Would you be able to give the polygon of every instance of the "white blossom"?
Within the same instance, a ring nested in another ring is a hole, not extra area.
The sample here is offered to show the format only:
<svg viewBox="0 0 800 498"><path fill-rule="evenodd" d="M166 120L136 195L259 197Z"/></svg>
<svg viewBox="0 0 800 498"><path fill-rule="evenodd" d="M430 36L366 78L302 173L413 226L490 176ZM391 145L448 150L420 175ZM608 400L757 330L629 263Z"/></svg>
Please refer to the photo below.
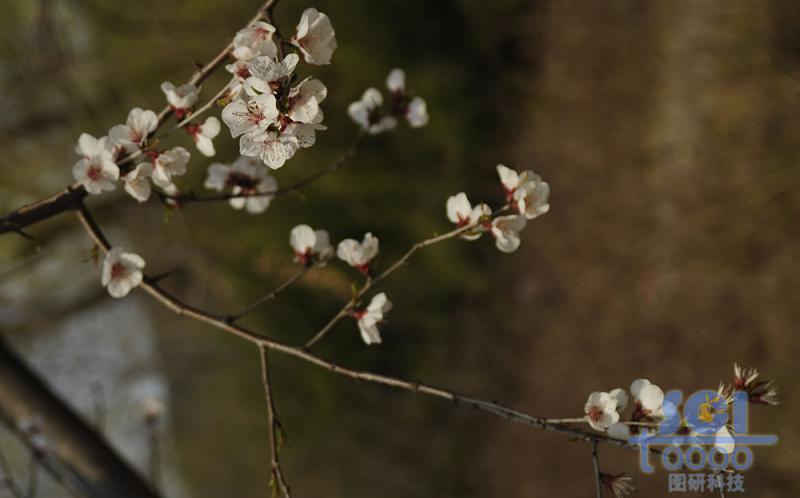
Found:
<svg viewBox="0 0 800 498"><path fill-rule="evenodd" d="M330 63L333 53L337 47L335 32L327 15L314 8L308 8L303 12L295 34L289 41L298 48L303 55L306 62L310 64L321 65Z"/></svg>
<svg viewBox="0 0 800 498"><path fill-rule="evenodd" d="M294 137L297 141L297 146L300 148L307 148L313 146L315 143L317 131L325 130L328 128L323 125L315 123L291 123L287 125L282 134L288 136Z"/></svg>
<svg viewBox="0 0 800 498"><path fill-rule="evenodd" d="M290 244L294 251L296 261L307 266L316 263L324 264L333 254L333 247L331 246L328 232L324 230L314 230L307 225L298 225L291 230L290 237Z"/></svg>
<svg viewBox="0 0 800 498"><path fill-rule="evenodd" d="M323 119L323 114L321 110L320 105L325 99L327 95L327 89L323 83L317 79L307 78L290 90L288 97L287 108L288 108L287 115L292 121L300 123L320 123Z"/></svg>
<svg viewBox="0 0 800 498"><path fill-rule="evenodd" d="M243 136L240 141L240 154L247 157L259 157L270 169L279 169L290 159L291 159L299 148L299 140L294 136L269 130L263 133L249 133Z"/></svg>
<svg viewBox="0 0 800 498"><path fill-rule="evenodd" d="M719 428L717 432L715 433L714 446L724 453L729 454L733 453L735 446L735 442L730 432L727 427L723 425L723 426Z"/></svg>
<svg viewBox="0 0 800 498"><path fill-rule="evenodd" d="M470 203L465 193L462 192L448 198L446 208L448 219L459 227L463 227L472 225L476 225L460 236L466 240L476 240L481 237L482 233L487 230L486 226L480 222L482 218L486 219L490 216L492 212L490 207L484 203L480 203L473 207Z"/></svg>
<svg viewBox="0 0 800 498"><path fill-rule="evenodd" d="M381 343L381 338L378 326L383 320L384 315L391 309L392 305L384 293L379 293L374 296L367 308L354 311L354 316L357 320L358 325L362 338L367 345Z"/></svg>
<svg viewBox="0 0 800 498"><path fill-rule="evenodd" d="M133 109L129 112L126 124L116 125L109 130L109 137L113 144L123 147L127 152L133 152L144 145L149 134L154 131L158 126L158 118L155 112L151 110L144 110L138 107Z"/></svg>
<svg viewBox="0 0 800 498"><path fill-rule="evenodd" d="M616 404L616 408L619 413L623 412L627 406L628 402L628 396L625 390L620 388L616 388L609 392L609 395L614 399Z"/></svg>
<svg viewBox="0 0 800 498"><path fill-rule="evenodd" d="M351 266L366 274L369 274L369 262L379 253L379 239L368 232L361 243L353 239L346 239L340 242L337 249L337 254L338 258L346 262Z"/></svg>
<svg viewBox="0 0 800 498"><path fill-rule="evenodd" d="M190 158L190 154L184 147L177 147L161 153L154 152L151 156L153 160L152 167L152 180L155 185L165 189L173 187L173 176L178 176L183 175L186 171L186 165Z"/></svg>
<svg viewBox="0 0 800 498"><path fill-rule="evenodd" d="M220 122L215 116L209 116L202 125L190 124L186 126L186 130L191 136L196 145L197 149L206 157L213 157L216 153L213 140L220 132Z"/></svg>
<svg viewBox="0 0 800 498"><path fill-rule="evenodd" d="M87 133L82 133L80 136L75 150L78 155L86 159L91 157L100 155L105 151L109 151L113 153L113 146L107 136L97 138Z"/></svg>
<svg viewBox="0 0 800 498"><path fill-rule="evenodd" d="M199 87L189 83L177 87L170 82L165 82L160 86L165 95L168 103L176 113L178 119L182 119L193 107L199 95Z"/></svg>
<svg viewBox="0 0 800 498"><path fill-rule="evenodd" d="M526 178L524 182L516 188L513 194L513 199L518 212L523 215L529 220L533 219L549 211L548 199L550 190L549 186L546 182L542 181L540 177L532 172L526 172Z"/></svg>
<svg viewBox="0 0 800 498"><path fill-rule="evenodd" d="M82 185L89 194L97 195L105 191L110 191L116 188L115 182L119 179L120 171L111 154L108 150L104 150L100 154L81 159L72 168L74 178Z"/></svg>
<svg viewBox="0 0 800 498"><path fill-rule="evenodd" d="M619 414L616 409L618 401L606 392L593 392L589 397L585 405L584 411L587 422L596 430L604 431L619 421Z"/></svg>
<svg viewBox="0 0 800 498"><path fill-rule="evenodd" d="M108 252L103 262L102 275L102 285L107 287L109 294L115 298L120 298L124 297L134 288L140 285L143 279L142 269L145 267L145 261L138 255L131 253L127 253L120 247L115 247Z"/></svg>
<svg viewBox="0 0 800 498"><path fill-rule="evenodd" d="M495 238L496 246L500 251L507 253L511 253L517 250L521 242L519 233L526 225L526 217L519 215L499 216L492 221L491 232Z"/></svg>
<svg viewBox="0 0 800 498"><path fill-rule="evenodd" d="M125 191L140 203L148 200L151 194L151 190L150 177L153 171L152 163L144 162L139 164L132 170L127 173L123 178Z"/></svg>
<svg viewBox="0 0 800 498"><path fill-rule="evenodd" d="M233 101L226 105L221 114L222 119L229 128L233 139L247 133L260 133L264 131L271 125L275 123L279 114L276 104L276 99L270 92L247 99L247 101L239 100Z"/></svg>
<svg viewBox="0 0 800 498"><path fill-rule="evenodd" d="M348 113L353 120L363 128L371 135L375 135L395 128L397 124L396 118L384 114L381 109L383 102L383 96L376 88L370 88L365 91L360 100L350 104L348 108Z"/></svg>
<svg viewBox="0 0 800 498"><path fill-rule="evenodd" d="M267 93L273 93L283 85L285 81L290 78L299 61L299 57L295 54L287 54L281 62L271 57L263 56L258 57L250 63L249 70L251 76L244 81L244 89L247 94L251 96Z"/></svg>
<svg viewBox="0 0 800 498"><path fill-rule="evenodd" d="M239 31L234 38L233 45L233 55L236 59L244 61L249 61L259 56L277 57L277 47L273 39L273 35L276 31L274 26L266 22L259 21Z"/></svg>
<svg viewBox="0 0 800 498"><path fill-rule="evenodd" d="M397 68L392 70L387 78L386 85L391 93L394 100L393 108L399 111L400 114L404 115L410 126L416 128L425 127L429 122L429 117L425 100L418 96L413 97L406 91L406 73L401 69Z"/></svg>
<svg viewBox="0 0 800 498"><path fill-rule="evenodd" d="M508 199L512 201L515 191L533 177L538 178L532 171L525 171L520 173L501 164L497 165L497 170L502 184L506 192Z"/></svg>
<svg viewBox="0 0 800 498"><path fill-rule="evenodd" d="M390 72L387 78L386 85L390 92L394 94L405 94L405 85L406 77L405 72L401 69L397 68L390 71Z"/></svg>
<svg viewBox="0 0 800 498"><path fill-rule="evenodd" d="M209 167L205 187L213 190L222 191L228 186L232 187L232 194L240 197L234 197L229 200L229 204L235 209L245 209L248 213L257 214L264 212L271 202L278 187L277 181L267 173L263 166L252 158L240 157L230 166L219 163L214 163Z"/></svg>
<svg viewBox="0 0 800 498"><path fill-rule="evenodd" d="M407 106L406 113L406 118L410 126L414 128L418 128L426 126L429 122L429 117L425 100L420 97L414 97Z"/></svg>
<svg viewBox="0 0 800 498"><path fill-rule="evenodd" d="M647 379L637 379L630 385L630 391L634 398L638 409L646 416L661 416L663 413L664 393L660 387L652 383Z"/></svg>

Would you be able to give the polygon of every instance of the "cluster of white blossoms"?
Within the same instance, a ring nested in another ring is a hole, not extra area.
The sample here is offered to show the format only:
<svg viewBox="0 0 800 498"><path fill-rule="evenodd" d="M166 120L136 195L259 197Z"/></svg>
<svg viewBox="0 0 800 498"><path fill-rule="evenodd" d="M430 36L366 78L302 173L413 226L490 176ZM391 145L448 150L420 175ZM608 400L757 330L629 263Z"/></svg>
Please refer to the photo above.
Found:
<svg viewBox="0 0 800 498"><path fill-rule="evenodd" d="M178 192L173 178L185 174L190 154L185 148L179 146L166 150L159 150L149 145L147 141L160 124L155 111L136 108L130 110L126 123L113 126L106 136L97 138L84 132L79 138L76 151L81 158L73 167L73 175L89 194L95 195L116 189L117 181L122 180L126 192L139 202L144 202L149 199L154 185L170 196ZM215 152L212 140L220 131L219 121L214 117L209 117L201 124L189 123L184 127L192 137L201 153L207 156L213 156ZM180 118L189 115L196 99L197 88L189 84L178 88L165 82L162 88L173 111ZM117 164L124 160L132 164L124 169Z"/></svg>
<svg viewBox="0 0 800 498"><path fill-rule="evenodd" d="M232 196L229 200L229 204L235 209L240 210L244 208L248 213L255 214L263 213L269 206L278 189L278 181L270 175L260 162L254 158L240 157L231 166L220 163L215 163L209 166L207 179L204 184L205 188L221 192L230 187Z"/></svg>
<svg viewBox="0 0 800 498"><path fill-rule="evenodd" d="M350 117L370 135L376 135L394 129L397 125L398 118L404 118L412 128L418 128L426 126L429 121L429 117L425 100L415 95L406 88L406 75L402 69L393 69L387 78L386 85L389 91L389 99L384 109L384 98L381 92L375 88L368 88L363 94L360 100L350 104L348 111Z"/></svg>
<svg viewBox="0 0 800 498"><path fill-rule="evenodd" d="M233 41L235 62L225 68L234 75L235 82L231 90L231 100L222 111L222 119L228 127L233 138L239 138L240 154L246 157L257 158L272 169L281 168L299 149L313 146L316 140L316 132L327 129L322 123L324 115L320 105L327 97L327 88L320 80L308 77L293 86L296 79L294 72L301 58L294 52L281 58L281 52L273 39L276 29L270 23L258 22L238 32ZM314 8L305 9L291 42L309 64L329 64L336 45L335 32L328 17Z"/></svg>
<svg viewBox="0 0 800 498"><path fill-rule="evenodd" d="M315 230L307 225L298 225L290 232L290 244L294 252L296 262L308 267L325 265L334 255L334 249L330 242L330 238L328 232L324 230ZM365 275L372 277L371 263L378 254L379 250L379 239L370 233L366 233L361 243L354 239L345 239L339 243L335 252L338 258ZM384 314L390 310L391 304L384 292L375 295L367 306L362 308L354 307L350 312L350 316L356 320L363 340L368 345L381 343L379 325L383 322Z"/></svg>
<svg viewBox="0 0 800 498"><path fill-rule="evenodd" d="M608 431L609 436L626 440L632 434L630 426L621 421L621 416L628 405L629 398L627 392L620 387L609 392L595 392L591 393L584 408L586 421L595 429L601 431ZM647 379L637 379L630 385L630 392L634 399L634 408L631 418L631 422L642 423L651 422L655 423L664 419L664 393L660 387L652 383ZM639 426L633 426L633 431L637 430Z"/></svg>
<svg viewBox="0 0 800 498"><path fill-rule="evenodd" d="M528 221L548 212L549 185L532 171L519 172L498 164L497 169L506 195L507 207L502 210L511 209L515 214L494 216L491 208L484 201L473 206L464 191L449 197L446 204L447 219L466 230L460 236L466 240L477 240L485 232L491 232L495 240L496 246L502 252L511 253L518 249L521 241L520 233L525 227Z"/></svg>
<svg viewBox="0 0 800 498"><path fill-rule="evenodd" d="M301 148L311 147L315 142L317 132L326 128L322 123L324 116L320 106L327 96L327 88L317 79L307 78L295 84L294 71L301 58L295 52L279 58L280 51L273 38L275 27L265 22L256 22L236 34L231 55L237 60L226 67L234 76L228 94L229 102L223 110L222 117L234 138L239 138L241 156L259 159L272 169L279 168ZM81 159L73 166L73 175L90 195L114 190L121 178L126 192L140 202L145 202L151 195L153 185L172 197L179 192L172 179L185 173L190 154L181 146L161 151L147 143L160 124L157 113L136 107L130 111L126 123L112 127L106 136L98 138L85 133L80 136L76 149ZM161 86L171 111L204 156L213 157L216 153L213 141L220 132L220 121L211 115L202 122L190 122L201 89L189 83L178 86L165 81ZM295 34L289 42L308 64L328 64L337 45L333 28L328 16L310 7L303 13ZM232 200L231 204L239 208L246 207L249 212L261 212L269 203L269 197L259 195L270 181L264 173L255 172L255 185L227 184L244 193L249 189L259 200Z"/></svg>

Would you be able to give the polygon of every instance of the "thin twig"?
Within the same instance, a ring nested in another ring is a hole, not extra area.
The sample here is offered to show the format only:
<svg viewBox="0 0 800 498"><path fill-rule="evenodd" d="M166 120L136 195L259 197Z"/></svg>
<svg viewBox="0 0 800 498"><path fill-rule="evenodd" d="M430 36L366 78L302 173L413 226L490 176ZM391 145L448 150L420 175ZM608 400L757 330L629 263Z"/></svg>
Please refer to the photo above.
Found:
<svg viewBox="0 0 800 498"><path fill-rule="evenodd" d="M245 308L241 312L230 315L226 318L232 323L237 321L268 301L275 298L280 293L298 281L307 274L311 267L304 267L303 269L271 291L254 302Z"/></svg>
<svg viewBox="0 0 800 498"><path fill-rule="evenodd" d="M304 348L293 346L265 336L227 321L225 316L219 316L189 305L162 288L149 277L145 277L140 288L163 305L177 314L207 325L240 338L255 345L283 353L331 372L354 380L388 386L449 401L457 406L466 406L492 414L512 422L528 425L547 431L558 432L569 435L580 441L604 443L634 449L639 447L622 440L557 423L551 423L548 419L527 414L504 406L498 403L468 397L452 391L427 384L405 380L375 373L348 368L313 354ZM81 206L77 213L79 219L93 241L104 251L109 251L112 246L85 206Z"/></svg>
<svg viewBox="0 0 800 498"><path fill-rule="evenodd" d="M592 441L592 456L593 460L594 470L596 485L596 494L597 498L602 498L602 486L601 481L600 466L599 468L597 441Z"/></svg>
<svg viewBox="0 0 800 498"><path fill-rule="evenodd" d="M460 235L477 227L482 222L457 228L446 233L422 241L415 244L402 256L389 267L377 276L373 278L368 279L364 286L360 288L353 298L340 309L328 323L307 342L303 348L310 349L326 335L339 321L347 316L358 304L358 300L365 295L368 291L406 263L419 250L437 243L451 239ZM506 210L508 206L504 206L494 214L500 214Z"/></svg>
<svg viewBox="0 0 800 498"><path fill-rule="evenodd" d="M279 452L282 444L281 427L274 404L274 400L271 381L269 372L268 355L269 348L262 346L260 348L261 357L262 379L265 393L265 397L267 412L268 429L270 441L270 454L271 483L284 498L291 498L290 489L283 474L281 465Z"/></svg>

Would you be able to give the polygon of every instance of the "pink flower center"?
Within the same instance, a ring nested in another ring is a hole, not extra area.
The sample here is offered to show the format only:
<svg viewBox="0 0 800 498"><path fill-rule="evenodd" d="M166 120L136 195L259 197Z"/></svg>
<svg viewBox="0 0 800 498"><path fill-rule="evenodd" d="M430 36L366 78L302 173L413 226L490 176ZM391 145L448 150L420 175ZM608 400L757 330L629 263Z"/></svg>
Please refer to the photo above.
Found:
<svg viewBox="0 0 800 498"><path fill-rule="evenodd" d="M125 266L121 263L116 263L112 265L111 272L111 276L112 280L124 277L126 274L126 270Z"/></svg>
<svg viewBox="0 0 800 498"><path fill-rule="evenodd" d="M92 180L96 181L100 179L102 175L102 173L101 169L95 166L93 166L88 169L87 173L87 177Z"/></svg>
<svg viewBox="0 0 800 498"><path fill-rule="evenodd" d="M598 407L596 406L592 406L589 411L587 415L589 419L595 422L598 422L602 417L604 412Z"/></svg>

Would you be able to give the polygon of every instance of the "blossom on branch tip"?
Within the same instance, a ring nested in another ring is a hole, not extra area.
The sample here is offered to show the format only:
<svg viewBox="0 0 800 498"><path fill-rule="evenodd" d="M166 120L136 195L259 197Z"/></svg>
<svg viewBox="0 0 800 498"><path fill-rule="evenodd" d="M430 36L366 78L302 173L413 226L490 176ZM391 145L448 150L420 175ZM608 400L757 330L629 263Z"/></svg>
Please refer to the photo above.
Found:
<svg viewBox="0 0 800 498"><path fill-rule="evenodd" d="M526 217L519 215L508 215L498 217L493 220L491 226L491 232L495 238L496 246L500 251L507 253L511 253L517 250L521 242L519 233L526 225Z"/></svg>
<svg viewBox="0 0 800 498"><path fill-rule="evenodd" d="M249 61L259 56L277 57L277 47L272 37L276 31L274 26L266 22L259 21L251 25L238 31L233 40L233 50L232 54L237 60Z"/></svg>
<svg viewBox="0 0 800 498"><path fill-rule="evenodd" d="M103 263L101 283L107 288L110 295L115 298L120 298L124 297L134 288L140 285L143 279L142 269L145 267L145 261L138 255L131 253L127 253L120 247L115 247L107 253Z"/></svg>
<svg viewBox="0 0 800 498"><path fill-rule="evenodd" d="M206 157L213 157L216 153L213 140L220 132L220 122L216 117L211 116L206 119L204 123L200 125L192 123L186 125L185 129L190 135L195 143L198 150Z"/></svg>
<svg viewBox="0 0 800 498"><path fill-rule="evenodd" d="M370 275L370 261L379 253L379 239L368 232L361 243L353 239L346 239L340 242L337 249L337 257L350 265L366 275Z"/></svg>
<svg viewBox="0 0 800 498"><path fill-rule="evenodd" d="M195 85L188 83L177 87L170 82L163 82L161 88L165 95L168 103L171 107L179 120L184 118L192 109L199 95L199 89Z"/></svg>
<svg viewBox="0 0 800 498"><path fill-rule="evenodd" d="M314 8L307 8L303 13L297 27L295 35L290 39L290 43L299 49L307 63L317 65L329 64L333 54L337 47L334 29L328 16Z"/></svg>
<svg viewBox="0 0 800 498"><path fill-rule="evenodd" d="M125 191L140 203L148 200L151 194L151 190L150 177L153 171L153 165L147 161L139 164L132 170L127 173L123 178Z"/></svg>
<svg viewBox="0 0 800 498"><path fill-rule="evenodd" d="M734 366L734 381L730 384L722 384L719 390L722 395L731 402L736 391L742 391L747 394L748 402L756 404L769 405L776 405L780 403L777 390L774 385L774 380L758 380L759 374L758 370L752 367L743 367L735 363Z"/></svg>
<svg viewBox="0 0 800 498"><path fill-rule="evenodd" d="M229 204L235 209L245 209L248 213L257 214L264 212L271 202L278 188L278 184L274 177L270 176L262 165L252 158L240 157L230 166L219 163L212 164L208 169L208 175L205 183L205 187L213 190L222 191L227 187L231 187L233 196L240 196L229 199Z"/></svg>
<svg viewBox="0 0 800 498"><path fill-rule="evenodd" d="M379 293L374 296L369 304L366 308L353 310L351 314L357 321L358 326L362 339L367 345L378 344L382 342L378 326L383 320L384 315L391 309L392 305L384 293Z"/></svg>
<svg viewBox="0 0 800 498"><path fill-rule="evenodd" d="M307 225L302 224L293 228L290 234L290 244L294 251L296 261L306 266L311 266L314 264L324 265L332 256L334 251L331 245L328 232L324 230L314 230Z"/></svg>
<svg viewBox="0 0 800 498"><path fill-rule="evenodd" d="M133 109L129 112L126 124L116 125L109 130L109 137L113 144L123 147L127 152L132 152L144 146L148 137L158 126L158 116L151 110L144 110L138 107Z"/></svg>
<svg viewBox="0 0 800 498"><path fill-rule="evenodd" d="M488 221L492 213L491 209L486 203L480 203L473 207L470 203L465 193L462 192L448 198L446 208L448 219L459 227L463 227L476 225L465 233L461 234L461 238L472 241L478 239L488 228L481 221Z"/></svg>
<svg viewBox="0 0 800 498"><path fill-rule="evenodd" d="M617 410L617 400L606 392L593 392L589 397L585 405L584 411L587 422L596 430L604 431L619 421L619 414Z"/></svg>
<svg viewBox="0 0 800 498"><path fill-rule="evenodd" d="M75 180L81 184L89 194L96 195L106 191L110 191L116 188L115 182L119 179L120 172L119 168L112 158L111 152L105 150L97 155L82 159L75 163L72 169Z"/></svg>
<svg viewBox="0 0 800 498"><path fill-rule="evenodd" d="M385 114L381 108L383 104L383 96L376 88L370 88L365 91L360 100L352 103L348 106L348 113L352 119L371 135L376 135L394 129L397 124L397 120L393 117Z"/></svg>

